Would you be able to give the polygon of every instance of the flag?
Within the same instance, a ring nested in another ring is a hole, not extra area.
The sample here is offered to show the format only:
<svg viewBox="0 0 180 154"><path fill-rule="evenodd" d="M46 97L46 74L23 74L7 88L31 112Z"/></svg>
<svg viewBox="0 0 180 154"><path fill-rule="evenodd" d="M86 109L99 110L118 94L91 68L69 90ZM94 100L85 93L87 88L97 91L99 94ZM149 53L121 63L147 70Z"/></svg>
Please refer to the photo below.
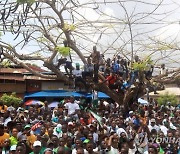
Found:
<svg viewBox="0 0 180 154"><path fill-rule="evenodd" d="M90 109L89 111L92 115L98 122L102 127L102 117L101 117L92 111Z"/></svg>
<svg viewBox="0 0 180 154"><path fill-rule="evenodd" d="M34 131L38 128L42 127L41 126L41 123L39 122L37 123L36 124L32 126L31 130Z"/></svg>

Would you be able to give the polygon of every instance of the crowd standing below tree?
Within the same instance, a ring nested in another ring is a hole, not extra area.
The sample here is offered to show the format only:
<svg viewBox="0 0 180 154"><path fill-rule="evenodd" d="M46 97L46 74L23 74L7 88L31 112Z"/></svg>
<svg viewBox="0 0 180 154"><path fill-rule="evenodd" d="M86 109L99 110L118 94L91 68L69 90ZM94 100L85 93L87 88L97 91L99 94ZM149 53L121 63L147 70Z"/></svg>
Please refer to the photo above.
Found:
<svg viewBox="0 0 180 154"><path fill-rule="evenodd" d="M49 108L46 100L43 107L38 105L14 108L13 106L8 107L1 102L0 107L0 118L1 122L0 127L0 149L2 154L72 154L138 154L136 153L145 154L180 154L180 108L176 106L172 106L169 101L168 106L161 106L157 104L156 100L151 99L150 103L145 105L134 103L132 110L127 113L124 112L124 107L111 100L100 99L96 105L89 102L83 97L77 100L73 97L69 97L63 99L56 108Z"/></svg>

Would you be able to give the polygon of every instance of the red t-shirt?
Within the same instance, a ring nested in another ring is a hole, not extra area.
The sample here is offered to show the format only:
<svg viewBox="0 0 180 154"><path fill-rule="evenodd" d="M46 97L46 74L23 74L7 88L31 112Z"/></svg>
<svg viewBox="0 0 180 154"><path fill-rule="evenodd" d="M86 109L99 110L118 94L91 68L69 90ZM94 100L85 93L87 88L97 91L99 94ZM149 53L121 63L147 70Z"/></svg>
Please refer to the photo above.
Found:
<svg viewBox="0 0 180 154"><path fill-rule="evenodd" d="M116 80L116 76L109 75L111 76L108 76L106 80L108 81L108 84L114 84Z"/></svg>

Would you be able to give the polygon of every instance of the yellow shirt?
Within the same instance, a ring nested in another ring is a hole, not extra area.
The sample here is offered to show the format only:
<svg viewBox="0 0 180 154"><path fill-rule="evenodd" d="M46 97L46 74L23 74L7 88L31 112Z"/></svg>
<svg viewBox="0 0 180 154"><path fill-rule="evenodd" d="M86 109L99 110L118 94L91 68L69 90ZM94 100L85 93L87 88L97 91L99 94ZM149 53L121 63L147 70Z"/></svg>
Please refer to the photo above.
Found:
<svg viewBox="0 0 180 154"><path fill-rule="evenodd" d="M32 147L34 142L37 140L36 136L32 134L29 136L27 136L27 140L30 146Z"/></svg>
<svg viewBox="0 0 180 154"><path fill-rule="evenodd" d="M4 144L4 142L5 140L10 138L10 135L8 133L4 133L4 135L2 136L0 136L0 146L1 148Z"/></svg>
<svg viewBox="0 0 180 154"><path fill-rule="evenodd" d="M4 109L3 110L3 105L0 105L0 112L6 112L7 111L7 107L8 106L4 105Z"/></svg>

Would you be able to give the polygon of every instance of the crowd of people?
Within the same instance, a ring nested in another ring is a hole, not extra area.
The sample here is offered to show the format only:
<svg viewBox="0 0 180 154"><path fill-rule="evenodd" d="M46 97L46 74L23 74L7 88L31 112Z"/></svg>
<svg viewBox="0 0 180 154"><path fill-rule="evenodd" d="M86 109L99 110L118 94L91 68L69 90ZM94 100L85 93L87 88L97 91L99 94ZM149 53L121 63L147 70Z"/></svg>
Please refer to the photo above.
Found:
<svg viewBox="0 0 180 154"><path fill-rule="evenodd" d="M74 69L70 51L70 49L66 41L64 41L64 47L60 48L59 51L61 57L58 61L57 68L60 68L60 66L64 66L66 73L70 78L74 79L74 87L76 91L78 87L81 87L80 84L82 84L86 92L87 91L91 90L91 84L93 80L93 83L106 83L109 88L112 89L118 93L123 93L128 89L133 87L137 84L144 82L142 78L146 78L147 81L149 82L147 86L149 91L154 91L155 95L156 93L157 95L156 88L154 85L150 83L150 79L152 78L152 74L154 69L154 67L151 63L147 61L147 62L144 67L145 67L143 71L143 77L141 76L139 71L138 68L133 68L132 63L130 63L130 60L119 55L117 55L112 58L105 58L104 54L102 54L98 51L96 46L93 46L93 49L91 54L87 57L86 56L87 64L86 62L82 68L79 63L76 63ZM133 64L136 63L145 63L136 55L134 58ZM104 77L104 81L100 80L98 74L100 74ZM165 71L165 67L164 65L164 69Z"/></svg>
<svg viewBox="0 0 180 154"><path fill-rule="evenodd" d="M84 98L76 99L73 97L68 97L59 102L58 107L52 108L47 107L49 102L45 101L43 106L38 104L33 106L20 106L14 109L13 105L9 106L4 105L1 101L0 106L0 153L5 154L149 154L180 154L180 110L179 106L172 106L170 101L167 106L159 106L155 99L150 99L149 104L143 105L136 103L133 104L132 110L127 113L124 113L124 108L110 99L107 100L101 99L95 107Z"/></svg>

